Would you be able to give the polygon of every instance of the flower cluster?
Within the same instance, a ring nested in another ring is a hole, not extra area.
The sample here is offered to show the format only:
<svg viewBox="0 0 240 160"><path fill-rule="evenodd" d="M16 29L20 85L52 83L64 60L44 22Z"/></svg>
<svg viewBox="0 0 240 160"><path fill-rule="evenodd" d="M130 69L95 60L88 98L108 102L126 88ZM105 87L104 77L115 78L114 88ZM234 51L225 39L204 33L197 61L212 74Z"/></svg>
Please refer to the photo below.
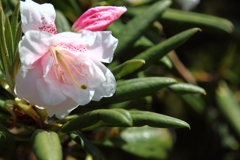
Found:
<svg viewBox="0 0 240 160"><path fill-rule="evenodd" d="M74 109L79 105L84 105L92 101L98 101L103 97L110 97L115 93L116 83L114 76L101 62L108 63L112 61L114 51L117 45L118 40L112 36L110 31L103 31L109 24L115 20L126 11L126 7L96 7L89 10L78 19L73 26L73 30L79 33L69 32L58 33L54 22L56 16L54 8L51 4L44 4L40 5L30 0L20 3L20 8L22 24L22 29L25 34L19 44L19 52L22 65L17 75L15 91L18 97L26 100L42 109L46 109L50 117L54 115L59 118L64 118Z"/></svg>

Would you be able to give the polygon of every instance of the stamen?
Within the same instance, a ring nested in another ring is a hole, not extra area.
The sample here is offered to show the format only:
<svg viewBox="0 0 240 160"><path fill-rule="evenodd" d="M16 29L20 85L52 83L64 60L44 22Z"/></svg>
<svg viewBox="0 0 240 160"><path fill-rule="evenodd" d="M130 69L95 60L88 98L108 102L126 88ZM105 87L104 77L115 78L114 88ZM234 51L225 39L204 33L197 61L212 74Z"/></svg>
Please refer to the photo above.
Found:
<svg viewBox="0 0 240 160"><path fill-rule="evenodd" d="M77 69L70 63L67 57L64 58L64 60L60 57L63 55L56 50L55 49L56 53L56 58L67 72L69 75L74 84L79 88L84 89L84 90L88 88L87 87L86 85L82 85L80 86L75 79L71 72L71 71L68 66L64 61L65 59L77 72ZM78 72L76 73L79 73L81 76L82 74ZM65 54L64 56L68 56ZM63 75L62 76L63 78Z"/></svg>

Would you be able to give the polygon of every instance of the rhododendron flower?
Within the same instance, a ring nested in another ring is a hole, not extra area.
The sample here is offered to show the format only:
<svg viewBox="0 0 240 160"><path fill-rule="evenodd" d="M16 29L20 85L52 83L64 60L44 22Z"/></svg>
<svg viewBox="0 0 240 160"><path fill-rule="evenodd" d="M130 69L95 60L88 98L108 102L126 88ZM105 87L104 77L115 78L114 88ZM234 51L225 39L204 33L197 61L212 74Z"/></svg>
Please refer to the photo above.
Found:
<svg viewBox="0 0 240 160"><path fill-rule="evenodd" d="M79 105L84 105L90 102L91 100L98 101L103 97L110 97L115 93L116 83L114 76L101 62L110 63L113 57L113 53L117 45L118 40L112 36L110 31L105 31L93 32L84 30L80 33L66 32L58 33L54 23L55 17L55 12L53 6L50 4L46 4L40 5L30 0L25 1L27 2L21 2L20 8L22 23L22 29L25 34L19 44L19 52L22 65L17 75L15 91L18 97L26 100L40 108L45 108L50 116L55 115L59 118L64 118L75 108Z"/></svg>
<svg viewBox="0 0 240 160"><path fill-rule="evenodd" d="M88 10L79 17L77 21L73 24L72 29L73 31L77 32L81 32L82 30L101 31L107 28L110 24L121 16L127 9L124 7L119 7L105 6L101 6L99 7L95 7Z"/></svg>

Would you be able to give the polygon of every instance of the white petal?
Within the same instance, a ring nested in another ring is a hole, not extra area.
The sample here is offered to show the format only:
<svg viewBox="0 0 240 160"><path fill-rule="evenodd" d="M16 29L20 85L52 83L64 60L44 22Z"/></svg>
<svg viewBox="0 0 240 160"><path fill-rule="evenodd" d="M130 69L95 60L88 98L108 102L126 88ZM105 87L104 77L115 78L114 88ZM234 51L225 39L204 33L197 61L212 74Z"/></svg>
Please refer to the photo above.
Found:
<svg viewBox="0 0 240 160"><path fill-rule="evenodd" d="M41 99L38 93L37 87L36 86L36 82L37 80L42 78L42 70L40 62L36 62L38 63L31 69L26 70L25 66L22 66L19 71L16 77L16 81L15 92L19 98L24 99L35 105L42 106L44 106L44 102Z"/></svg>
<svg viewBox="0 0 240 160"><path fill-rule="evenodd" d="M106 81L104 82L99 86L95 88L95 92L93 97L92 100L95 101L99 101L101 98L106 97L110 97L115 93L116 89L116 81L111 71L106 67L102 64L97 62L95 62L100 68L105 75L106 79Z"/></svg>
<svg viewBox="0 0 240 160"><path fill-rule="evenodd" d="M62 84L61 87L64 94L69 97L73 99L80 105L85 105L90 102L94 94L94 90L92 88L88 87L86 88L88 89L83 89L79 88L69 80L68 80L66 84Z"/></svg>
<svg viewBox="0 0 240 160"><path fill-rule="evenodd" d="M78 107L78 103L72 99L71 98L67 98L65 101L58 105L54 106L49 106L45 107L49 116L51 117L52 116L55 114L57 118L62 119L66 117L72 110Z"/></svg>
<svg viewBox="0 0 240 160"><path fill-rule="evenodd" d="M26 65L30 65L32 64L40 58L48 51L50 42L51 40L52 34L50 34L46 32L32 31L28 31L20 42L19 45L19 51L20 57L22 64Z"/></svg>
<svg viewBox="0 0 240 160"><path fill-rule="evenodd" d="M85 61L89 62L89 64L85 64L83 63L82 67L82 71L85 76L84 78L86 79L87 83L86 85L91 88L94 88L98 86L104 82L105 80L106 82L106 78L104 74L97 64L95 64L92 60L88 59L85 59Z"/></svg>
<svg viewBox="0 0 240 160"><path fill-rule="evenodd" d="M45 77L41 79L37 80L37 88L40 96L43 102L47 105L55 106L61 103L66 100L66 96L62 93L60 86L61 83L60 82L57 78L55 74L53 69L51 69Z"/></svg>
<svg viewBox="0 0 240 160"><path fill-rule="evenodd" d="M58 33L57 32L56 27L54 23L56 15L54 8L51 4L47 4L47 3L40 5L32 1L29 0L25 2L21 1L20 2L20 9L22 24L22 29L24 33L25 33L30 30L35 30L44 31L54 34Z"/></svg>
<svg viewBox="0 0 240 160"><path fill-rule="evenodd" d="M110 31L104 31L100 32L93 32L96 34L96 38L93 44L88 47L86 52L84 54L88 55L86 56L91 56L92 58L97 59L100 61L104 62L109 63L112 61L113 57L114 50L116 49L118 43L118 39L117 39L114 37L112 35ZM90 31L83 31L82 33L83 35Z"/></svg>

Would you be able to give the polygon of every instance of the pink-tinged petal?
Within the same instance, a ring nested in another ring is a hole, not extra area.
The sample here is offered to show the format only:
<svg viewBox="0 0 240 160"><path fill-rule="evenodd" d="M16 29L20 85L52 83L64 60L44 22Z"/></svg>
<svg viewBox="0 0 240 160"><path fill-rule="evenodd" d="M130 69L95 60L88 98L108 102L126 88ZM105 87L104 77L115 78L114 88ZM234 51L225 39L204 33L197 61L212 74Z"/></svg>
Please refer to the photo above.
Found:
<svg viewBox="0 0 240 160"><path fill-rule="evenodd" d="M24 33L25 33L30 30L35 30L48 32L52 34L57 34L57 30L54 22L56 17L56 14L54 8L51 4L47 4L47 3L40 5L30 0L28 0L24 2L22 1L20 1L20 9L22 24L22 29Z"/></svg>
<svg viewBox="0 0 240 160"><path fill-rule="evenodd" d="M95 92L93 97L92 100L94 101L98 101L102 99L100 98L106 97L110 97L115 93L116 89L116 81L111 71L106 67L102 64L98 62L95 61L95 62L105 75L106 79L106 81L104 82L99 86L95 88Z"/></svg>
<svg viewBox="0 0 240 160"><path fill-rule="evenodd" d="M19 98L28 100L29 102L35 105L44 106L44 102L41 99L38 90L36 86L36 81L39 79L41 79L43 74L42 71L41 65L39 61L37 61L32 67L32 69L28 69L24 66L21 67L16 77L16 81L15 92Z"/></svg>
<svg viewBox="0 0 240 160"><path fill-rule="evenodd" d="M56 46L66 49L73 52L70 52L75 55L77 55L80 53L81 53L85 52L86 48L86 46L90 46L94 44L96 39L97 34L94 32L86 31L88 32L80 33L81 34L70 32L63 32L58 34L54 36L51 42L51 46Z"/></svg>
<svg viewBox="0 0 240 160"><path fill-rule="evenodd" d="M54 73L54 71L55 70L51 69L46 77L37 80L36 84L40 97L45 104L45 105L49 105L54 106L58 105L64 101L66 100L66 96L62 93L60 85L61 85L60 81L57 78Z"/></svg>
<svg viewBox="0 0 240 160"><path fill-rule="evenodd" d="M52 36L53 35L46 32L32 31L28 31L20 42L19 45L19 52L21 61L23 65L30 65L32 64L40 58L48 51L50 42Z"/></svg>
<svg viewBox="0 0 240 160"><path fill-rule="evenodd" d="M111 23L119 18L127 9L124 7L119 7L105 6L101 6L99 7L95 7L88 10L78 18L78 19L74 24L72 27L72 30L76 32L80 32L83 30L97 31L101 31L107 28Z"/></svg>
<svg viewBox="0 0 240 160"><path fill-rule="evenodd" d="M62 119L68 116L69 113L74 109L78 107L78 103L72 99L68 97L65 101L60 104L59 104L55 106L45 106L46 109L48 114L50 117L54 115L56 115L57 118Z"/></svg>
<svg viewBox="0 0 240 160"><path fill-rule="evenodd" d="M112 61L113 57L114 50L116 49L118 42L118 40L114 37L112 35L110 31L93 32L89 31L83 31L83 32L76 34L78 33L66 32L60 33L54 36L51 45L61 47L68 50L71 54L75 55L84 54L84 55L98 60L106 63L110 63Z"/></svg>
<svg viewBox="0 0 240 160"><path fill-rule="evenodd" d="M93 32L96 34L96 38L93 45L92 45L88 47L87 48L86 52L82 53L85 54L85 55L98 60L106 63L110 63L112 61L113 57L114 50L116 49L118 43L118 39L117 39L114 37L112 35L110 31L103 31L101 32ZM86 35L85 34L90 31L84 31L80 34Z"/></svg>

